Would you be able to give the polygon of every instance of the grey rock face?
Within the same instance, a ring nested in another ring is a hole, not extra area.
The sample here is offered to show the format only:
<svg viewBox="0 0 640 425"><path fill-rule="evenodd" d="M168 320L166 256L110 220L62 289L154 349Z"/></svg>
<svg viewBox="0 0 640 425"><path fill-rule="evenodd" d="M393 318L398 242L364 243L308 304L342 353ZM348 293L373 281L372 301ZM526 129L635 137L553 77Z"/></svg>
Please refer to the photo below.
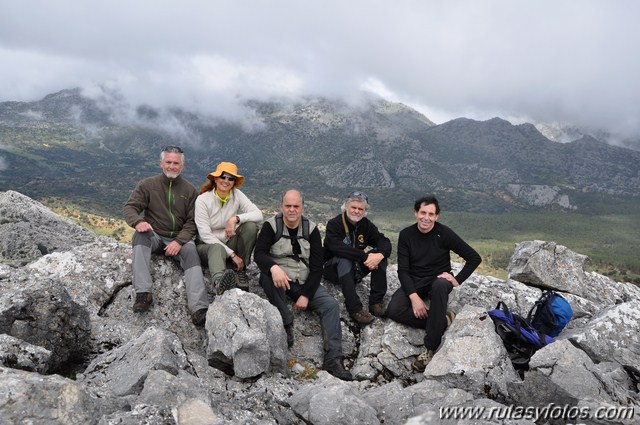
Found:
<svg viewBox="0 0 640 425"><path fill-rule="evenodd" d="M92 393L82 384L57 375L45 376L35 373L0 367L0 423L7 424L32 424L37 425L60 424L96 424L101 417L121 408L111 400L99 398Z"/></svg>
<svg viewBox="0 0 640 425"><path fill-rule="evenodd" d="M49 366L52 352L40 346L30 344L24 341L6 334L0 334L0 364L8 367L45 374L49 370Z"/></svg>
<svg viewBox="0 0 640 425"><path fill-rule="evenodd" d="M325 372L321 372L317 381L302 388L290 398L290 405L298 415L311 423L331 425L340 424L348 425L353 424L380 424L375 410L364 401L359 393L350 385L333 377Z"/></svg>
<svg viewBox="0 0 640 425"><path fill-rule="evenodd" d="M584 352L572 345L569 341L561 340L542 348L532 358L530 364L531 370L527 373L524 381L509 384L509 388L513 393L514 399L522 405L545 405L551 403L573 406L584 400L614 405L627 402L619 399L620 393L616 391L616 387L613 381L600 371Z"/></svg>
<svg viewBox="0 0 640 425"><path fill-rule="evenodd" d="M238 289L232 289L216 299L209 308L206 327L208 336L207 356L211 365L241 378L254 377L266 372L275 371L287 374L287 345L286 336L279 311L266 300L256 295L244 292Z"/></svg>
<svg viewBox="0 0 640 425"><path fill-rule="evenodd" d="M588 257L574 252L563 246L553 242L537 241L527 241L518 244L507 268L509 278L526 284L544 289L549 289L572 294L599 304L611 305L633 299L637 299L640 295L640 289L632 285L619 285L610 279L594 273L587 273L584 269L588 261Z"/></svg>
<svg viewBox="0 0 640 425"><path fill-rule="evenodd" d="M12 282L6 285L4 293L0 297L0 332L10 335L52 352L49 361L51 370L55 370L61 367L69 360L77 360L85 358L89 353L90 322L89 315L85 308L74 302L64 288L50 280L33 282L26 286L23 282Z"/></svg>
<svg viewBox="0 0 640 425"><path fill-rule="evenodd" d="M494 399L503 400L508 400L507 384L518 379L505 350L501 340L495 331L493 322L484 309L467 305L461 311L445 334L444 340L433 358L426 368L424 374L427 378L441 382L450 387L463 388L478 397L483 397L487 395Z"/></svg>
<svg viewBox="0 0 640 425"><path fill-rule="evenodd" d="M640 299L607 308L585 325L582 329L573 333L569 340L590 356L592 360L599 362L613 360L623 366L632 369L640 376Z"/></svg>
<svg viewBox="0 0 640 425"><path fill-rule="evenodd" d="M491 409L565 403L577 407L640 407L638 380L640 289L634 285L614 282L604 276L584 271L585 258L551 242L531 241L519 245L510 266L511 280L475 275L450 293L449 308L459 314L445 334L442 345L423 374L414 373L410 364L423 349L424 329L413 329L383 318L361 328L341 309L345 362L357 381L342 382L321 370L323 342L319 318L312 312L295 313L295 345L288 351L280 314L268 303L258 282L258 269L249 264L250 291L230 290L210 305L205 330L193 327L187 307L183 272L173 260L154 255L151 262L154 302L148 313L132 313L134 295L130 269L131 247L102 237L43 255L23 267L0 263L0 389L0 423L69 424L148 424L378 423L393 424L416 423L532 424L531 418L445 419L440 408L455 407ZM556 342L537 352L523 381L516 374L486 312L502 301L524 316L546 286L562 290L575 311L572 320ZM384 302L400 287L396 265L388 266L389 289ZM343 307L341 287L324 281L324 285ZM370 281L368 277L356 289L366 306ZM51 244L60 248L75 229ZM76 376L76 381L50 374L64 372ZM632 424L637 417L614 423Z"/></svg>
<svg viewBox="0 0 640 425"><path fill-rule="evenodd" d="M507 269L510 278L528 284L543 288L573 293L584 297L585 293L577 293L582 287L584 280L584 269L589 257L572 252L565 247L552 242L536 241L528 241L517 245Z"/></svg>
<svg viewBox="0 0 640 425"><path fill-rule="evenodd" d="M180 370L187 370L193 373L185 352L180 341L174 334L162 329L151 327L136 339L116 349L95 358L88 366L81 381L96 391L107 396L111 395L122 396L140 393L150 372L156 370L163 370L173 375L177 375Z"/></svg>
<svg viewBox="0 0 640 425"><path fill-rule="evenodd" d="M17 192L12 191L0 192L0 262L21 266L45 255L57 251L65 251L77 246L96 240L98 236L66 219L57 215L38 202Z"/></svg>

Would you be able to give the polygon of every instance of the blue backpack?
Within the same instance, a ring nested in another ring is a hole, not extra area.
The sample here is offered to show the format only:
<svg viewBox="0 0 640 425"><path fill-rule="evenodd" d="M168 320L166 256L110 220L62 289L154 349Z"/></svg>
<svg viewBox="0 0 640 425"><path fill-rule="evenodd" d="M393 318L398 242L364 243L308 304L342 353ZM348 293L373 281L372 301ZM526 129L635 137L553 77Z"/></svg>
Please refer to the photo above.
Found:
<svg viewBox="0 0 640 425"><path fill-rule="evenodd" d="M519 315L511 312L505 303L500 301L495 309L487 312L494 323L496 332L501 338L506 348L513 365L515 369L523 371L528 369L529 362L532 355L541 348L555 341L553 338L535 329L526 319Z"/></svg>
<svg viewBox="0 0 640 425"><path fill-rule="evenodd" d="M536 330L553 337L557 337L570 320L573 314L573 311L569 303L560 295L552 291L545 291L542 295L535 303L529 312L527 319Z"/></svg>

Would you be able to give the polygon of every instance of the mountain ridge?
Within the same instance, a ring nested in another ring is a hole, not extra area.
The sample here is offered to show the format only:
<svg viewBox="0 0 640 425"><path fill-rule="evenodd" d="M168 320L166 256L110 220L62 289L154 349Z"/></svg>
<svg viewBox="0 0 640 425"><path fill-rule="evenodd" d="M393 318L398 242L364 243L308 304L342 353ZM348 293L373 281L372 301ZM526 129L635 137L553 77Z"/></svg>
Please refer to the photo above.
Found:
<svg viewBox="0 0 640 425"><path fill-rule="evenodd" d="M246 188L262 204L278 198L283 189L295 184L322 203L332 201L347 188L366 189L382 209L391 209L402 202L407 203L426 192L435 192L444 197L450 210L504 211L543 208L579 210L603 196L619 196L637 199L640 195L640 152L603 144L588 136L564 145L549 140L530 123L514 125L499 117L483 121L460 118L436 125L423 115L407 106L372 97L355 104L323 98L270 102L246 101L249 113L239 121L204 116L191 111L155 108L149 105L125 108L126 102L116 95L96 100L86 96L77 88L51 94L36 102L0 102L0 155L4 160L6 170L0 173L0 190L15 189L34 197L55 196L91 199L115 215L130 189L140 178L157 172L157 157L160 147L167 144L181 144L187 152L186 175L197 187L219 161L235 161L247 178ZM569 201L541 203L541 199L519 198L513 194L512 185L527 188L550 188ZM46 190L40 187L41 178L48 183Z"/></svg>

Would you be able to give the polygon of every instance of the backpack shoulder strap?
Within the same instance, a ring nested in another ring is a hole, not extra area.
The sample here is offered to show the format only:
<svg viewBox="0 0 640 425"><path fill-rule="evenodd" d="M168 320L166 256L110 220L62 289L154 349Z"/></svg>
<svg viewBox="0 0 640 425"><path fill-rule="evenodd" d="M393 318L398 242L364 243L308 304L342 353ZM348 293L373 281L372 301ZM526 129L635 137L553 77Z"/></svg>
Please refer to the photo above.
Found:
<svg viewBox="0 0 640 425"><path fill-rule="evenodd" d="M283 223L283 218L282 213L278 213L275 217L275 222L276 226L275 231L275 235L274 242L276 242L282 237L284 224Z"/></svg>
<svg viewBox="0 0 640 425"><path fill-rule="evenodd" d="M284 228L283 216L282 213L278 213L275 217L274 242L276 242L283 237L290 238L289 234L283 232ZM310 238L310 234L315 227L315 223L312 227L310 220L303 216L301 220L302 230L302 238L308 241Z"/></svg>
<svg viewBox="0 0 640 425"><path fill-rule="evenodd" d="M539 299L535 302L529 311L527 317L527 321L531 322L533 318L537 312L552 294L554 294L554 292L547 290L542 293L542 294Z"/></svg>
<svg viewBox="0 0 640 425"><path fill-rule="evenodd" d="M303 238L308 241L310 237L310 224L309 220L305 217L303 215L302 220L302 228Z"/></svg>

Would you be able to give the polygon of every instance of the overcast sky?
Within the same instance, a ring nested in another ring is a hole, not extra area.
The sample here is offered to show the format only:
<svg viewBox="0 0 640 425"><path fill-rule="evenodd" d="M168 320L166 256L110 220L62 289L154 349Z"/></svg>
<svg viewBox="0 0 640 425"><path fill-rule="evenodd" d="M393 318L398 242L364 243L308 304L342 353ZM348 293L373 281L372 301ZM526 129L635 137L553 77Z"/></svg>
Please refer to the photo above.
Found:
<svg viewBox="0 0 640 425"><path fill-rule="evenodd" d="M482 119L498 116L514 121L547 122L569 122L578 125L590 125L636 136L640 135L640 1L630 0L441 1L311 0L199 0L55 0L0 0L0 100L33 101L65 88L82 87L94 94L98 87L116 88L132 103L187 106L211 113L233 112L238 99L307 95L356 97L363 90L374 91L388 99L414 106L438 124L460 116Z"/></svg>

